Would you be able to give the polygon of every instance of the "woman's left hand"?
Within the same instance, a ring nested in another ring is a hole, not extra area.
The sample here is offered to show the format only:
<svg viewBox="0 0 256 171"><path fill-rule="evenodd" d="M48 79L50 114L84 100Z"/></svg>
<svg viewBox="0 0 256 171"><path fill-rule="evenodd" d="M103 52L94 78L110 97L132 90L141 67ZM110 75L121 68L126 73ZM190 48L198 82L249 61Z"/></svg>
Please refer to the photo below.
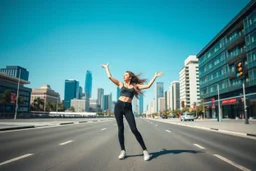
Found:
<svg viewBox="0 0 256 171"><path fill-rule="evenodd" d="M157 77L163 76L164 74L164 72L159 72L161 73L156 72L155 75Z"/></svg>

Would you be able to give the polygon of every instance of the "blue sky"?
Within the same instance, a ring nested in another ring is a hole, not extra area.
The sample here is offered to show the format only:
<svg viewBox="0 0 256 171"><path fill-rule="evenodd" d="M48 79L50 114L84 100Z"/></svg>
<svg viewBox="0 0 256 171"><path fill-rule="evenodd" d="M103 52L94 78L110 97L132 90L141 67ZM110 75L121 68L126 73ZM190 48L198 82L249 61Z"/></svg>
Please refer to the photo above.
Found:
<svg viewBox="0 0 256 171"><path fill-rule="evenodd" d="M179 72L184 64L184 60L190 55L197 55L202 48L233 18L251 0L162 0L147 0L112 1L108 0L102 1L75 1L61 0L57 1L49 0L16 0L1 0L0 5L0 67L4 68L8 65L18 65L27 69L30 73L29 80L31 84L27 87L38 88L47 83L64 98L64 79L77 79L84 90L85 74L87 69L93 72L93 88L92 97L97 98L97 88L104 88L105 94L113 93L113 100L116 100L116 86L108 80L104 69L99 66L105 63L110 63L110 70L114 78L121 80L125 71L129 70L137 73L141 72L150 81L156 71L162 71L166 74L155 81L164 82L165 92L169 87L171 82L179 79ZM154 97L154 85L145 92L145 107Z"/></svg>

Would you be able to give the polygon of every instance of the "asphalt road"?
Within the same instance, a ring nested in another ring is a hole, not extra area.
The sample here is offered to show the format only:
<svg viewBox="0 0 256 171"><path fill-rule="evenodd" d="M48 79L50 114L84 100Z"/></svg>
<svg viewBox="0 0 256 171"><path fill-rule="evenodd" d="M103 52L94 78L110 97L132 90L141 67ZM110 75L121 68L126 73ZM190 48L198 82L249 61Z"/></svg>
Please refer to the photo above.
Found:
<svg viewBox="0 0 256 171"><path fill-rule="evenodd" d="M49 170L58 171L119 171L158 171L181 170L197 171L201 170L210 171L223 170L227 171L242 170L256 170L256 155L255 140L243 138L207 131L142 119L136 119L137 126L143 137L147 147L153 158L149 161L143 161L142 150L125 121L125 141L127 153L127 157L123 160L118 160L120 149L117 137L117 127L115 121L100 122L59 126L60 127L38 128L16 131L0 132L0 171L51 171Z"/></svg>

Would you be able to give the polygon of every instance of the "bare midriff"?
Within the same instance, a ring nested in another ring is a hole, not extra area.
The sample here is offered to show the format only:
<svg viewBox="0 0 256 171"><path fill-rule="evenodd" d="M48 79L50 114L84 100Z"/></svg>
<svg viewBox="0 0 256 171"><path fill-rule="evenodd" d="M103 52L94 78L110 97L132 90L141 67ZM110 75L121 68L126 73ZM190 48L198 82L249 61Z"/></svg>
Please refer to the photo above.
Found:
<svg viewBox="0 0 256 171"><path fill-rule="evenodd" d="M119 99L120 101L127 102L131 103L132 101L132 99L128 97L124 96L120 96Z"/></svg>

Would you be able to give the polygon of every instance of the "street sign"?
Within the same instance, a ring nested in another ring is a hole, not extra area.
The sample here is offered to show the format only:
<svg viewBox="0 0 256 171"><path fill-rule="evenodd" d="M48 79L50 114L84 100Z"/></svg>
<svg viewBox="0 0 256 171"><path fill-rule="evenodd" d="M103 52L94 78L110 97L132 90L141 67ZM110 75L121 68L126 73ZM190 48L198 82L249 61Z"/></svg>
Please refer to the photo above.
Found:
<svg viewBox="0 0 256 171"><path fill-rule="evenodd" d="M15 103L16 99L16 94L15 93L11 93L11 103Z"/></svg>

